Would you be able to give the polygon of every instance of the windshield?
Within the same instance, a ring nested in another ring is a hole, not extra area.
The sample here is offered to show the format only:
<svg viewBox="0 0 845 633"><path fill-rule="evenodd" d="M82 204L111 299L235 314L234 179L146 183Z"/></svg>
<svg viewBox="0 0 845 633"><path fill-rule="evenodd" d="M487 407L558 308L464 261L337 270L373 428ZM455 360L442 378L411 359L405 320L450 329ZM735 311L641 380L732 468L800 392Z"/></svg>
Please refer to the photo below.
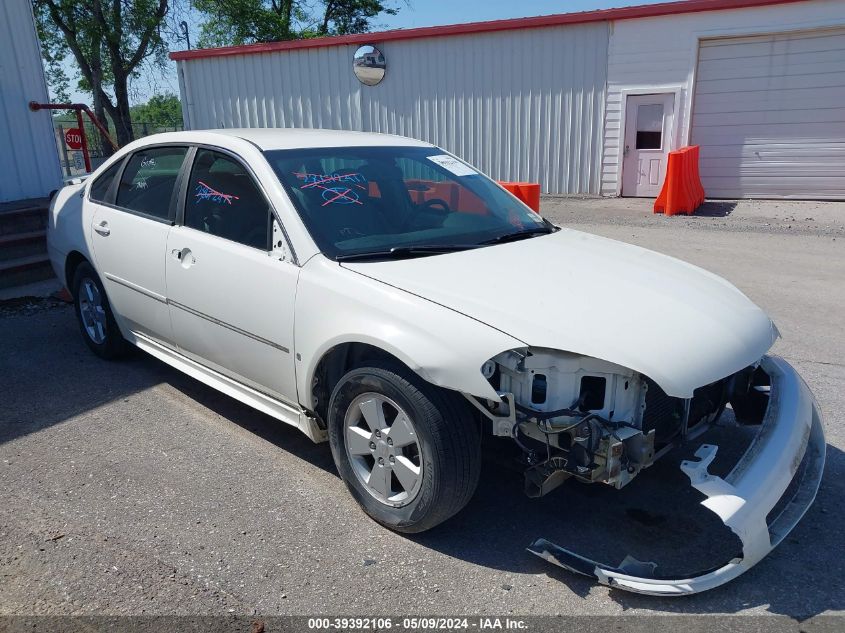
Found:
<svg viewBox="0 0 845 633"><path fill-rule="evenodd" d="M401 253L412 256L470 248L551 231L555 228L510 194L466 164L434 147L341 147L309 149L266 151L266 156L291 198L311 235L323 253L338 260L375 258Z"/></svg>

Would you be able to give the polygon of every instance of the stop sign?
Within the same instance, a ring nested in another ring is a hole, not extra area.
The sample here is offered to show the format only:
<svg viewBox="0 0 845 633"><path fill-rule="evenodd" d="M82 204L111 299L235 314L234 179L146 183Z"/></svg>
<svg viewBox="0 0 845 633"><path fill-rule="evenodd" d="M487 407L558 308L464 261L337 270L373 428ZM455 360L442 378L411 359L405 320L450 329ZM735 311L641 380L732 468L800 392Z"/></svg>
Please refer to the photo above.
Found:
<svg viewBox="0 0 845 633"><path fill-rule="evenodd" d="M80 128L71 128L65 131L65 140L68 147L73 150L78 150L82 148L82 132Z"/></svg>

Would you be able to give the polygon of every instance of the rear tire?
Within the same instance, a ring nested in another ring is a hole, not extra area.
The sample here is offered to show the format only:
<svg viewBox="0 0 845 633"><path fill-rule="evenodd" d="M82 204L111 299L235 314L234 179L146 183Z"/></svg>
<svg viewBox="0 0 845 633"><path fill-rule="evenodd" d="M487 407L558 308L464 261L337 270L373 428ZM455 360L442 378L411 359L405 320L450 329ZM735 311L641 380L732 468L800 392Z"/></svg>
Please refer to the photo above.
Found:
<svg viewBox="0 0 845 633"><path fill-rule="evenodd" d="M76 268L71 286L76 314L84 341L95 354L104 359L111 360L124 355L128 349L128 344L123 337L116 322L100 278L88 262L81 262Z"/></svg>
<svg viewBox="0 0 845 633"><path fill-rule="evenodd" d="M369 516L386 527L399 532L415 533L427 530L450 518L468 503L478 483L481 463L480 429L460 395L431 385L405 367L396 362L374 362L369 366L352 370L342 377L333 392L329 403L328 420L329 439L335 463L350 492Z"/></svg>

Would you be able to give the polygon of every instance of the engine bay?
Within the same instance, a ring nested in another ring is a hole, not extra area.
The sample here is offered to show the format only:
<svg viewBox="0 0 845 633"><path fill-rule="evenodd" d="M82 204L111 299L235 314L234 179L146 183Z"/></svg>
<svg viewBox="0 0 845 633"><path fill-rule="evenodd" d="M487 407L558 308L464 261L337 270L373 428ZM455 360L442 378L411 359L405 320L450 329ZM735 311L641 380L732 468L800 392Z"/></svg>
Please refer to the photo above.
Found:
<svg viewBox="0 0 845 633"><path fill-rule="evenodd" d="M492 423L492 435L511 438L521 450L520 460L525 466L525 493L531 497L543 496L571 477L586 482L599 482L621 488L681 440L697 435L718 419L727 403L729 378L698 389L690 399L674 398L666 395L654 381L632 370L593 358L555 350L532 348L503 352L484 364L481 371L500 396L501 401L472 401Z"/></svg>

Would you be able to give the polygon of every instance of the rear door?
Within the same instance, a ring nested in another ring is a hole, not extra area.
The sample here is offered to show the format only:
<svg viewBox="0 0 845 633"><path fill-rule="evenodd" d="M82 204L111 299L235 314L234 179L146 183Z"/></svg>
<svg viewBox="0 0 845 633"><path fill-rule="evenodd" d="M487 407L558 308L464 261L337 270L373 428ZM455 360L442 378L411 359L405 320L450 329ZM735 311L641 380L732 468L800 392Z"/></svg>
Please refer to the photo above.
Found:
<svg viewBox="0 0 845 633"><path fill-rule="evenodd" d="M165 268L167 237L174 222L180 172L188 150L187 146L153 146L137 151L125 160L118 181L98 200L92 186L93 227L92 240L96 264L114 312L125 330L139 332L164 343L172 342L172 332L166 299Z"/></svg>
<svg viewBox="0 0 845 633"><path fill-rule="evenodd" d="M196 152L190 174L183 186L181 209L182 220L168 235L166 263L168 298L175 339L181 352L199 362L254 388L292 404L297 402L292 348L294 305L299 269L281 250L273 246L272 233L282 236L269 203L258 182L240 158L221 150L199 147Z"/></svg>

